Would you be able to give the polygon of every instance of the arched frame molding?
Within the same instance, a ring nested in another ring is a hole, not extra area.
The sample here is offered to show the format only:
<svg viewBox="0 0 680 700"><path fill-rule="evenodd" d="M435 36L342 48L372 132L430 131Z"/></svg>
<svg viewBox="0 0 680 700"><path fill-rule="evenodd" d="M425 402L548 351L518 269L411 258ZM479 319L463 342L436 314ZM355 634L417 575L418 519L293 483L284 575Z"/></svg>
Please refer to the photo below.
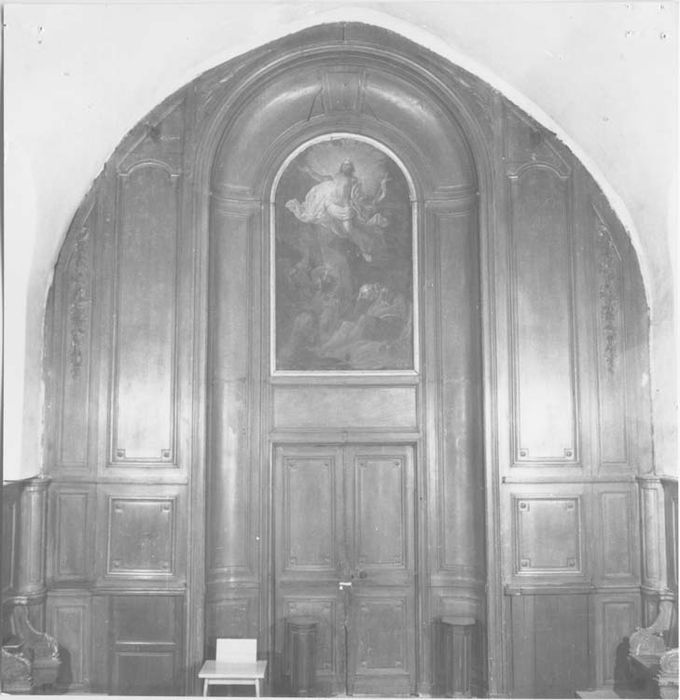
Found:
<svg viewBox="0 0 680 700"><path fill-rule="evenodd" d="M418 199L414 180L410 172L397 154L381 142L371 138L354 133L342 132L333 132L307 141L291 152L280 166L275 176L271 187L269 201L270 255L270 280L274 280L274 242L276 234L275 219L274 215L277 191L281 178L294 158L313 145L346 138L350 138L372 146L387 156L398 166L408 185L411 210L413 269L413 284L417 285L419 278L419 248L418 244L419 216ZM413 319L414 333L413 341L414 369L394 372L397 375L417 375L420 370L420 337L419 294L414 293ZM270 329L275 326L275 300L274 285L270 283ZM270 333L270 369L274 372L275 362L275 351L274 336ZM370 372L356 372L357 376L370 375ZM280 376L286 376L286 371L275 371Z"/></svg>
<svg viewBox="0 0 680 700"><path fill-rule="evenodd" d="M460 130L473 168L475 181L472 188L457 194L464 200L477 200L481 286L483 366L484 464L486 531L486 638L488 642L488 674L490 695L504 694L507 687L507 647L500 632L505 611L500 564L500 497L498 487L498 435L494 427L497 421L494 317L495 313L494 260L497 233L494 210L503 194L497 180L499 164L493 162L493 115L480 116L480 107L499 114L499 102L492 100L480 106L471 84L453 82L438 65L437 57L413 47L413 56L401 47L390 48L359 37L350 41L324 37L325 28L313 28L289 42L282 40L280 49L245 69L237 84L215 104L213 114L201 124L197 124L195 168L193 174L192 228L201 252L197 265L197 276L201 285L197 296L201 327L195 349L198 367L206 367L207 310L210 225L210 194L217 196L213 171L221 147L244 106L270 82L290 71L309 65L328 65L353 63L396 73L426 94ZM326 135L333 130L332 122L284 131L264 152L251 181L259 184L259 189L246 195L255 207L268 202L274 178L286 157L309 141ZM201 600L190 601L189 640L204 640ZM400 155L408 172L426 174L428 165L418 156L417 147L406 144ZM205 583L204 561L189 562L188 570L194 580L189 586L190 591L203 591ZM204 498L205 472L198 468L193 486L193 507L199 511ZM379 122L373 134L362 123L360 134L379 141L394 129L389 123ZM423 178L414 180L420 219L418 230L423 231L424 201ZM193 464L197 466L207 463L203 445L195 444ZM201 552L206 533L195 530L193 552ZM202 658L203 648L187 649L191 667ZM344 115L341 131L352 132L352 115ZM197 419L197 434L210 430L201 414ZM268 212L265 208L262 224L263 231L269 231ZM377 28L353 25L369 34ZM268 562L269 552L262 551L261 559Z"/></svg>

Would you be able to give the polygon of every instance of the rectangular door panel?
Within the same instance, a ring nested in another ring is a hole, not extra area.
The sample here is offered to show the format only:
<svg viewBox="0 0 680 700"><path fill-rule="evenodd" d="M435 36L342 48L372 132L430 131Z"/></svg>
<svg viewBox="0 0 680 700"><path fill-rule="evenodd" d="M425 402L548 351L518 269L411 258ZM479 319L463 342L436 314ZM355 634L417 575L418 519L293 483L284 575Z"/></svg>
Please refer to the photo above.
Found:
<svg viewBox="0 0 680 700"><path fill-rule="evenodd" d="M275 532L275 664L271 674L275 690L289 692L291 659L290 654L290 641L287 637L287 622L297 616L314 617L318 622L316 651L317 691L327 693L343 693L345 688L344 655L344 609L338 583L345 559L342 505L343 501L343 461L341 448L330 446L287 446L276 449L274 484Z"/></svg>
<svg viewBox="0 0 680 700"><path fill-rule="evenodd" d="M403 455L375 455L360 453L354 455L356 479L355 486L356 496L355 527L356 557L358 565L378 569L396 568L403 569L408 568L407 553L407 532L406 475Z"/></svg>
<svg viewBox="0 0 680 700"><path fill-rule="evenodd" d="M414 467L412 450L408 445L346 447L346 476L348 493L345 510L348 520L348 532L353 533L350 552L352 587L347 599L350 606L348 636L348 691L359 693L406 694L415 691L415 668L414 503Z"/></svg>
<svg viewBox="0 0 680 700"><path fill-rule="evenodd" d="M378 594L363 591L355 595L350 625L349 636L353 641L349 646L349 663L354 672L349 681L349 693L364 694L400 695L412 692L413 664L413 616L411 591L407 590L389 590Z"/></svg>

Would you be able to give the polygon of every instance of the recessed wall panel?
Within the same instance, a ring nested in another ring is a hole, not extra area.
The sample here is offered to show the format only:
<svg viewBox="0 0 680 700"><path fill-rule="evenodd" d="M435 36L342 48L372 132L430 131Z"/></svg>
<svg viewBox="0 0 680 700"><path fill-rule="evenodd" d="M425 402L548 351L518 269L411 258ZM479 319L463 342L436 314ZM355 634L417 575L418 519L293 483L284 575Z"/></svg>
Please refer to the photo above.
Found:
<svg viewBox="0 0 680 700"><path fill-rule="evenodd" d="M176 500L172 498L155 499L151 498L128 498L110 497L109 502L109 526L107 564L107 575L135 577L144 576L170 576L176 574L175 537Z"/></svg>
<svg viewBox="0 0 680 700"><path fill-rule="evenodd" d="M114 399L112 421L112 461L117 462L172 462L174 458L174 437L176 282L178 211L177 178L161 166L145 164L137 167L128 174L119 176L119 222L116 272L117 280L114 382Z"/></svg>
<svg viewBox="0 0 680 700"><path fill-rule="evenodd" d="M629 638L632 631L639 627L641 622L638 617L638 605L630 600L612 599L598 601L601 606L602 624L601 652L600 658L602 662L602 678L600 682L606 684L625 684L628 679L627 668L625 664L629 650Z"/></svg>
<svg viewBox="0 0 680 700"><path fill-rule="evenodd" d="M77 594L70 593L49 593L47 603L47 632L58 640L61 663L59 669L56 684L59 687L83 688L89 686L90 676L91 639L90 628L90 604L89 593Z"/></svg>
<svg viewBox="0 0 680 700"><path fill-rule="evenodd" d="M512 277L514 369L514 410L515 414L514 459L519 462L574 462L577 457L576 432L575 362L573 344L573 324L570 227L568 220L568 183L551 168L532 166L511 180L512 216Z"/></svg>
<svg viewBox="0 0 680 700"><path fill-rule="evenodd" d="M515 541L515 572L521 574L580 573L582 568L580 506L579 497L568 498L550 497L542 498L528 497L514 499Z"/></svg>
<svg viewBox="0 0 680 700"><path fill-rule="evenodd" d="M61 357L61 401L58 460L59 466L86 468L89 412L89 387L91 354L90 341L92 298L92 254L95 232L95 208L91 207L82 224L75 230L71 245L71 253L61 278L62 306L64 317Z"/></svg>
<svg viewBox="0 0 680 700"><path fill-rule="evenodd" d="M617 579L634 576L634 537L633 528L637 526L637 520L633 520L635 514L632 503L632 495L628 492L604 492L599 495L601 526L601 540L603 551L603 577Z"/></svg>
<svg viewBox="0 0 680 700"><path fill-rule="evenodd" d="M626 378L624 336L623 279L622 260L609 227L595 210L595 238L597 293L597 343L600 461L602 465L627 462L626 399Z"/></svg>
<svg viewBox="0 0 680 700"><path fill-rule="evenodd" d="M54 561L52 575L56 581L88 580L92 574L90 555L91 530L88 515L90 505L91 493L89 489L77 489L72 487L70 490L64 489L57 490L52 497L55 521L53 535L55 539Z"/></svg>
<svg viewBox="0 0 680 700"><path fill-rule="evenodd" d="M417 428L416 407L416 387L378 387L370 388L341 386L301 387L275 386L274 391L274 424L277 429L342 428L376 428L413 430Z"/></svg>

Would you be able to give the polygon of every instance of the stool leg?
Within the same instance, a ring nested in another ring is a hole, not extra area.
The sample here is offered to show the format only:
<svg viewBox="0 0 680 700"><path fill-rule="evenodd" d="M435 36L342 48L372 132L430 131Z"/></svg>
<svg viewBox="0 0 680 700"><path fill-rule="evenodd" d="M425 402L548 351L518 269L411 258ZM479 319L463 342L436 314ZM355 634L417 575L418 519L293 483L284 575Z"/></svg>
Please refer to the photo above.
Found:
<svg viewBox="0 0 680 700"><path fill-rule="evenodd" d="M208 679L204 679L203 690L203 695L204 697L208 695Z"/></svg>
<svg viewBox="0 0 680 700"><path fill-rule="evenodd" d="M260 697L260 679L257 679L255 683L256 697Z"/></svg>

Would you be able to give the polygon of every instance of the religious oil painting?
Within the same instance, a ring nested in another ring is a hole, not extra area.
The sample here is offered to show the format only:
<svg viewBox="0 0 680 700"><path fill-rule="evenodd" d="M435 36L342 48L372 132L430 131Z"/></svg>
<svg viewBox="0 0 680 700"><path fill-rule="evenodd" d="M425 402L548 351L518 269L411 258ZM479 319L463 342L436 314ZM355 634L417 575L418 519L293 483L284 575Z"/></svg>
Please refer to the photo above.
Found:
<svg viewBox="0 0 680 700"><path fill-rule="evenodd" d="M411 372L416 371L414 281L416 252L410 186L399 163L375 144L357 137L336 135L310 144L295 155L284 168L275 190L273 219L274 223L272 309L274 373L314 372L318 373Z"/></svg>

